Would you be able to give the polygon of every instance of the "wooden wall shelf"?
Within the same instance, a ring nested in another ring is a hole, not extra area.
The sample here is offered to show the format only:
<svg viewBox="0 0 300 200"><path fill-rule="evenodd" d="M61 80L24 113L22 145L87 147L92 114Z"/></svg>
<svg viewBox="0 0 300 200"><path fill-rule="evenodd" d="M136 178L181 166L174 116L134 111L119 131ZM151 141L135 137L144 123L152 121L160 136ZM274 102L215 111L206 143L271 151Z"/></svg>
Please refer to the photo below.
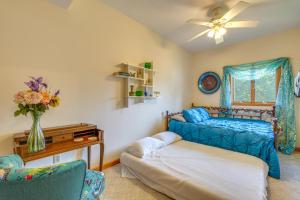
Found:
<svg viewBox="0 0 300 200"><path fill-rule="evenodd" d="M117 66L121 66L122 68L120 72L115 72L114 75L115 77L124 79L125 83L124 82L125 90L125 107L129 107L130 104L135 103L144 103L145 100L151 100L156 99L159 97L155 96L154 85L156 72L153 68L153 64L152 62L152 67L151 69L145 68L143 64L139 65L133 65L125 63L121 63L121 64ZM143 95L139 96L135 96L135 91L141 91ZM133 87L133 91L134 95L131 94L131 87ZM134 76L130 75L134 74Z"/></svg>

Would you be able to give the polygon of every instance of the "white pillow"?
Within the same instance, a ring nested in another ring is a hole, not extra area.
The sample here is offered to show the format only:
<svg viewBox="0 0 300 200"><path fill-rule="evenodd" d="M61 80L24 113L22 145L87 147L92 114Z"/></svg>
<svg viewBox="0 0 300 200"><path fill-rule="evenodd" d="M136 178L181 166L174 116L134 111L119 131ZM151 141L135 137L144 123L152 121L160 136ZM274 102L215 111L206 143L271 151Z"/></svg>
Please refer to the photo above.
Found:
<svg viewBox="0 0 300 200"><path fill-rule="evenodd" d="M178 121L185 122L186 122L186 121L182 114L178 114L173 116L170 118Z"/></svg>
<svg viewBox="0 0 300 200"><path fill-rule="evenodd" d="M142 139L136 141L127 148L126 151L127 152L137 157L142 158L146 155L151 153L153 151L162 147L166 145L164 142L158 139L150 137L146 137Z"/></svg>
<svg viewBox="0 0 300 200"><path fill-rule="evenodd" d="M183 139L182 138L182 137L177 134L173 132L167 131L163 132L157 134L151 137L158 139L162 141L167 145L171 144L172 143L176 142Z"/></svg>

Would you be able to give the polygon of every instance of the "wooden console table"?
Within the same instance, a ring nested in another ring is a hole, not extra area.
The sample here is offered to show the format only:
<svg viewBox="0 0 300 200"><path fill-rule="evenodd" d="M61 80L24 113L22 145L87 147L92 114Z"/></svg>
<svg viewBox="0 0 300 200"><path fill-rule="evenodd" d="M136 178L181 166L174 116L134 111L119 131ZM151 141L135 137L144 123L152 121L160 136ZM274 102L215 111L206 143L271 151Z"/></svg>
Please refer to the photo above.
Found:
<svg viewBox="0 0 300 200"><path fill-rule="evenodd" d="M83 123L79 124L75 124L66 126L55 127L43 129L44 137L45 135L46 146L45 150L33 153L28 153L27 149L27 138L30 131L25 131L14 135L14 152L19 155L23 159L24 163L46 157L82 148L87 147L88 161L87 160L89 170L91 166L91 146L98 144L100 145L100 159L99 170L102 171L103 164L104 148L104 131L97 129L96 125ZM79 138L83 138L83 141L77 142L73 140Z"/></svg>

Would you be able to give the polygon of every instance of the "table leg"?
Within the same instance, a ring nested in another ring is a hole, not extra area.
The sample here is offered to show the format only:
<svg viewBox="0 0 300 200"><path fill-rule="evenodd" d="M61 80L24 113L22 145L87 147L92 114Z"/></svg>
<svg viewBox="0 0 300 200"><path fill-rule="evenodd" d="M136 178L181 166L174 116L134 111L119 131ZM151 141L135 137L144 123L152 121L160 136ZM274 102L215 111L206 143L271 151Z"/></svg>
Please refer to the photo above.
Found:
<svg viewBox="0 0 300 200"><path fill-rule="evenodd" d="M102 171L103 169L103 165L104 151L104 143L102 143L104 142L100 143L100 163L99 170Z"/></svg>
<svg viewBox="0 0 300 200"><path fill-rule="evenodd" d="M88 169L90 169L91 165L90 162L91 164L91 146L88 146L87 148L88 162L87 161L88 165Z"/></svg>

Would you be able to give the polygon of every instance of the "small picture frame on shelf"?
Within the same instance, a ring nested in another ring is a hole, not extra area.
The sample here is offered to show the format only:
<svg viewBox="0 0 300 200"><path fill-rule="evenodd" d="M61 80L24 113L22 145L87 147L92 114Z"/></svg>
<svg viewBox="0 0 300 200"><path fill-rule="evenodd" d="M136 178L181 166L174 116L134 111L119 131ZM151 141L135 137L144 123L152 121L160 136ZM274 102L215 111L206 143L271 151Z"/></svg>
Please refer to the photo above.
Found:
<svg viewBox="0 0 300 200"><path fill-rule="evenodd" d="M137 69L137 78L143 78L143 73L142 69Z"/></svg>

